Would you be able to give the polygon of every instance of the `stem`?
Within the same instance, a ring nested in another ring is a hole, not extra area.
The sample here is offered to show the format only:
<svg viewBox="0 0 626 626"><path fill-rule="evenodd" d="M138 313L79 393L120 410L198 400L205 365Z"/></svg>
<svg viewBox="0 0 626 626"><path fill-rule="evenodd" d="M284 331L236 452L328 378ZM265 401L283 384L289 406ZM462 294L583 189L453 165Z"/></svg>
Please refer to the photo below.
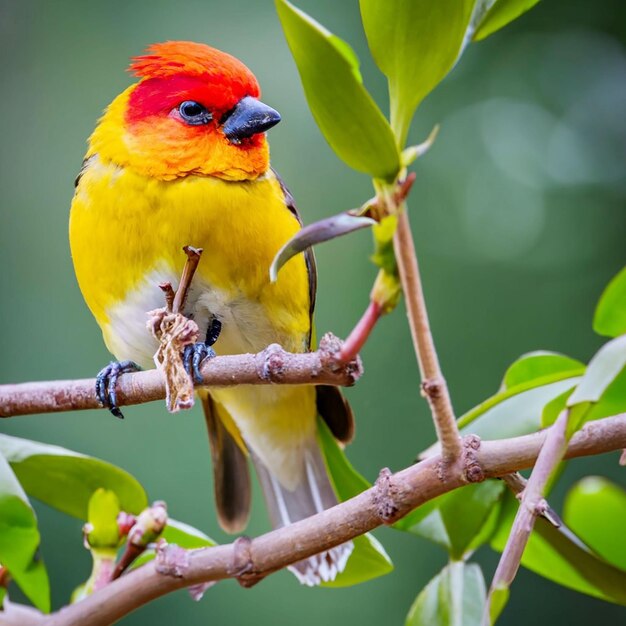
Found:
<svg viewBox="0 0 626 626"><path fill-rule="evenodd" d="M545 514L548 508L544 495L548 483L556 467L563 458L568 446L568 440L566 434L569 414L567 410L561 413L549 431L538 455L536 463L526 486L504 550L496 570L490 589L485 611L484 624L488 626L496 616L492 615L491 606L494 593L500 590L508 589L513 581L519 568L522 556L534 526L537 516Z"/></svg>
<svg viewBox="0 0 626 626"><path fill-rule="evenodd" d="M382 308L376 301L370 301L369 305L361 318L357 323L344 343L338 355L338 360L345 363L355 360L358 354L365 343L377 322L380 318L383 312Z"/></svg>
<svg viewBox="0 0 626 626"><path fill-rule="evenodd" d="M394 248L405 299L410 329L422 379L422 392L429 402L444 461L451 462L461 454L461 440L446 382L441 370L430 327L414 244L405 203L401 202L398 207L398 224L394 239Z"/></svg>

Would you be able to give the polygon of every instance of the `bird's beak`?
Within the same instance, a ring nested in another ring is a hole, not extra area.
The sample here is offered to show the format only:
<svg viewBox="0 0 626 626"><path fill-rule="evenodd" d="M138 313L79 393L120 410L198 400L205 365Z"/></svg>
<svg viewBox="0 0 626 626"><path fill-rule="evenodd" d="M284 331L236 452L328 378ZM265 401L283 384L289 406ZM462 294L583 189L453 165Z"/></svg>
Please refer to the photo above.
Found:
<svg viewBox="0 0 626 626"><path fill-rule="evenodd" d="M240 100L223 122L223 131L225 135L231 143L239 143L242 139L251 137L256 134L262 133L268 130L275 125L281 120L280 114L272 108L253 97L247 96Z"/></svg>

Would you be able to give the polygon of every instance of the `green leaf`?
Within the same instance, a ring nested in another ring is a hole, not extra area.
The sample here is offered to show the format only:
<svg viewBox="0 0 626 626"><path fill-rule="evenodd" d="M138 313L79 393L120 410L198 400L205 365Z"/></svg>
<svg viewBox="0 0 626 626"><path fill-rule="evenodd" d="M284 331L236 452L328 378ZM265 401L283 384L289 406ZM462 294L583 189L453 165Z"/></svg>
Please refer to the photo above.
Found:
<svg viewBox="0 0 626 626"><path fill-rule="evenodd" d="M585 416L586 421L595 420L614 415L619 413L626 412L626 368L624 368L607 387L598 402L592 405Z"/></svg>
<svg viewBox="0 0 626 626"><path fill-rule="evenodd" d="M589 476L578 482L568 493L564 507L564 520L568 525L583 541L608 562L626 571L626 543L623 538L626 527L626 490L602 477Z"/></svg>
<svg viewBox="0 0 626 626"><path fill-rule="evenodd" d="M536 351L523 355L507 368L503 381L503 388L509 388L553 374L563 373L572 376L582 375L585 370L585 366L582 362L567 356L557 353L545 351Z"/></svg>
<svg viewBox="0 0 626 626"><path fill-rule="evenodd" d="M353 215L347 211L303 227L289 240L285 243L275 256L270 267L269 273L271 282L275 282L279 271L291 258L313 246L376 224L375 220L368 217Z"/></svg>
<svg viewBox="0 0 626 626"><path fill-rule="evenodd" d="M360 7L364 26L370 49L377 64L389 81L392 126L399 146L404 145L413 114L418 105L439 83L454 65L461 51L475 0L387 0L360 0Z"/></svg>
<svg viewBox="0 0 626 626"><path fill-rule="evenodd" d="M615 337L626 333L626 266L610 282L602 294L596 308L593 323L594 330L599 334L611 337Z"/></svg>
<svg viewBox="0 0 626 626"><path fill-rule="evenodd" d="M394 528L415 534L439 545L449 552L451 551L451 542L447 530L443 521L439 507L444 496L441 496L429 502L432 506L424 506L417 509L395 524ZM416 516L412 514L419 512Z"/></svg>
<svg viewBox="0 0 626 626"><path fill-rule="evenodd" d="M472 484L450 493L438 497L431 501L430 507L419 507L420 515L409 515L394 526L399 529L416 534L441 545L448 550L452 559L462 559L470 548L474 551L480 544L474 543L502 495L504 487L502 481L490 480L482 483Z"/></svg>
<svg viewBox="0 0 626 626"><path fill-rule="evenodd" d="M478 41L483 39L505 26L527 11L540 1L538 0L496 0L495 2L488 0L482 4L492 7L483 16L479 22L473 35L473 40Z"/></svg>
<svg viewBox="0 0 626 626"><path fill-rule="evenodd" d="M40 539L36 517L25 493L4 456L0 453L0 563L7 568L11 576L20 588L39 610L48 613L50 609L50 590L48 577L44 563L39 553Z"/></svg>
<svg viewBox="0 0 626 626"><path fill-rule="evenodd" d="M389 124L372 98L363 85L356 56L349 46L310 17L285 0L276 0L276 6L287 40L300 74L308 104L317 123L326 139L338 156L352 168L369 174L375 178L393 182L400 169L400 155Z"/></svg>
<svg viewBox="0 0 626 626"><path fill-rule="evenodd" d="M461 417L458 421L463 433L474 433L484 438L493 439L514 437L533 432L539 429L542 411L545 405L578 382L578 377L571 377L544 384L533 384L541 381L552 380L560 375L548 376L520 385L515 386L493 396Z"/></svg>
<svg viewBox="0 0 626 626"><path fill-rule="evenodd" d="M586 410L583 415L585 421L591 421L615 415L626 411L626 367L621 372L606 389L598 402L586 406ZM550 402L544 407L542 418L542 427L546 427L552 425L561 411L566 407L568 399L575 387L571 388Z"/></svg>
<svg viewBox="0 0 626 626"><path fill-rule="evenodd" d="M470 555L480 547L486 543L489 543L498 526L502 504L503 497L500 497L499 499L491 509L479 532L474 537L468 547L465 554ZM468 556L466 556L467 561Z"/></svg>
<svg viewBox="0 0 626 626"><path fill-rule="evenodd" d="M556 528L541 518L536 523L522 558L522 566L552 581L585 594L626 606L626 573L597 557L586 548L566 526ZM501 517L498 528L491 541L492 548L501 553L504 548L518 507L517 499L511 494L506 494L503 504Z"/></svg>
<svg viewBox="0 0 626 626"><path fill-rule="evenodd" d="M0 451L6 458L26 492L41 501L65 513L82 520L87 520L88 504L93 492L101 487L112 491L117 495L122 510L136 514L147 507L147 497L141 484L132 476L123 470L109 463L68 450L64 448L6 435L0 435Z"/></svg>
<svg viewBox="0 0 626 626"><path fill-rule="evenodd" d="M482 483L468 485L460 490L447 494L440 507L440 513L450 541L450 554L453 559L461 559L472 542L481 530L489 516L492 509L496 504L503 493L504 485L500 480L489 480Z"/></svg>
<svg viewBox="0 0 626 626"><path fill-rule="evenodd" d="M327 425L322 419L318 419L318 438L335 491L340 501L344 501L349 499L370 488L371 484L361 475L355 470L346 457L345 454L336 441Z"/></svg>
<svg viewBox="0 0 626 626"><path fill-rule="evenodd" d="M556 420L558 416L566 407L567 401L575 386L573 386L566 390L545 405L542 411L541 420L541 427L545 428L552 425Z"/></svg>
<svg viewBox="0 0 626 626"><path fill-rule="evenodd" d="M368 533L353 540L354 547L343 572L331 583L322 583L327 587L342 587L357 584L386 574L392 571L393 565L383 547L372 534ZM322 419L318 419L318 437L333 486L340 501L345 501L357 495L371 486L352 466L325 423Z"/></svg>
<svg viewBox="0 0 626 626"><path fill-rule="evenodd" d="M626 364L626 334L610 341L601 348L591 360L584 375L567 402L567 407L573 407L578 404L598 402L607 388L618 376Z"/></svg>
<svg viewBox="0 0 626 626"><path fill-rule="evenodd" d="M201 531L185 523L169 518L167 524L160 537L164 539L169 543L174 544L186 549L194 549L215 546L217 543ZM134 569L153 559L155 554L154 549L148 549L141 554L132 564L131 569Z"/></svg>
<svg viewBox="0 0 626 626"><path fill-rule="evenodd" d="M413 604L406 619L405 626L481 626L485 602L486 590L481 568L477 565L456 561L448 564L420 593Z"/></svg>
<svg viewBox="0 0 626 626"><path fill-rule="evenodd" d="M381 543L369 532L352 540L354 547L343 572L338 575L334 581L321 583L321 587L337 588L355 585L389 573L393 570L393 564Z"/></svg>
<svg viewBox="0 0 626 626"><path fill-rule="evenodd" d="M170 542L184 548L191 549L218 545L215 541L199 530L194 527L174 519L169 519L161 537Z"/></svg>

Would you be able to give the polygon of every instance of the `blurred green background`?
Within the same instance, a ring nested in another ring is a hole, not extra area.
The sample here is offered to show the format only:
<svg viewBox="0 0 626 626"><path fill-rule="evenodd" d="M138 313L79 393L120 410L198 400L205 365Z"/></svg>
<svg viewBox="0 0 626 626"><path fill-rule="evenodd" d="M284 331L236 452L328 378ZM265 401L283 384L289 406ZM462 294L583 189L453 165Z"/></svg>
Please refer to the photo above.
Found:
<svg viewBox="0 0 626 626"><path fill-rule="evenodd" d="M443 125L434 149L416 165L418 179L409 202L433 329L458 414L495 391L506 366L524 351L554 349L587 361L602 341L590 330L594 305L604 285L624 263L626 172L626 4L621 0L546 0L509 28L469 48L459 66L421 107L412 134L413 143L422 140L437 121ZM68 207L87 138L104 106L131 81L125 70L129 58L157 40L186 39L209 43L242 58L260 78L265 101L282 112L283 122L270 133L273 163L288 183L307 222L359 205L372 194L371 181L341 164L319 134L307 106L271 1L155 0L84 2L65 0L0 0L0 345L0 382L93 376L110 358L75 283L67 240ZM301 588L290 574L281 572L248 591L227 580L209 591L198 606L183 591L157 601L124 620L123 624L188 624L401 624L415 595L445 562L443 551L420 539L383 529L377 532L397 566L394 574L349 590L326 590ZM200 409L173 416L158 403L129 409L123 422L102 411L16 418L2 422L3 432L66 446L119 464L140 479L153 499L166 499L172 516L199 527L218 540L226 540L213 515L208 449ZM355 466L371 481L381 467L404 468L434 437L426 404L419 396L416 365L402 307L381 323L363 352L366 375L348 394L357 416L358 434L348 453ZM363 310L376 269L368 262L370 235L361 233L319 248L318 331L345 335ZM568 591L522 570L501 623L576 624L620 622L625 610ZM72 589L88 576L89 556L82 546L79 522L38 505L45 559L52 576L55 607L65 603ZM362 61L365 82L385 109L386 83L368 57L356 1L300 0L299 5L353 45ZM619 478L616 456L571 462L564 483L591 472ZM268 529L261 501L255 496L251 536ZM478 555L489 581L497 557L484 548Z"/></svg>

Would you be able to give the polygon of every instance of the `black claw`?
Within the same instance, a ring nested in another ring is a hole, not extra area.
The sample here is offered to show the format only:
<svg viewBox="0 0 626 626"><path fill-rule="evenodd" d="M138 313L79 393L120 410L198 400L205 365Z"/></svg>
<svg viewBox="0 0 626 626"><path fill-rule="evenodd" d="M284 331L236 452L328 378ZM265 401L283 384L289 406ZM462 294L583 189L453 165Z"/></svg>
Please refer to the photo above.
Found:
<svg viewBox="0 0 626 626"><path fill-rule="evenodd" d="M133 361L128 360L120 362L112 362L101 370L97 375L95 389L99 402L111 412L117 418L123 419L124 417L121 411L117 405L116 387L119 376L125 373L140 371L142 369Z"/></svg>
<svg viewBox="0 0 626 626"><path fill-rule="evenodd" d="M202 376L200 372L200 367L204 360L215 356L214 350L208 345L204 343L197 343L186 346L183 355L183 364L188 374L192 377L195 384L202 384Z"/></svg>
<svg viewBox="0 0 626 626"><path fill-rule="evenodd" d="M207 330L206 338L205 343L208 347L214 345L218 338L221 332L222 325L219 319L213 318Z"/></svg>

